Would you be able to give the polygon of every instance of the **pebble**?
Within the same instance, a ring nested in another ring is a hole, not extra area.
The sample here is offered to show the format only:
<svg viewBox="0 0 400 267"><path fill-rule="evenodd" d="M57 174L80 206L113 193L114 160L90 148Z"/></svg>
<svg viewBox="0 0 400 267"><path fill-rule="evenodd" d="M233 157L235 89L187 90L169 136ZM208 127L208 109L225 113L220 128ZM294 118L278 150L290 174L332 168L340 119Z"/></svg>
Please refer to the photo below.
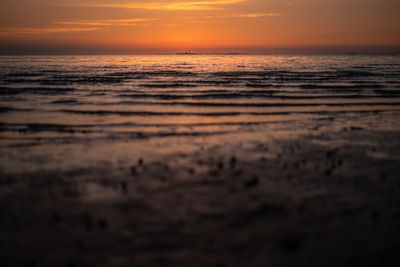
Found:
<svg viewBox="0 0 400 267"><path fill-rule="evenodd" d="M108 224L107 220L103 219L100 219L98 222L98 227L102 229L106 229L108 228Z"/></svg>
<svg viewBox="0 0 400 267"><path fill-rule="evenodd" d="M258 176L253 176L253 177L245 182L244 185L246 188L250 188L258 186L259 182L259 180Z"/></svg>
<svg viewBox="0 0 400 267"><path fill-rule="evenodd" d="M225 167L224 166L223 162L218 162L218 169L221 170Z"/></svg>
<svg viewBox="0 0 400 267"><path fill-rule="evenodd" d="M91 230L93 227L93 221L92 216L88 213L86 213L80 216L82 217L80 218L82 223L85 227L87 230Z"/></svg>
<svg viewBox="0 0 400 267"><path fill-rule="evenodd" d="M128 191L128 186L127 182L121 182L121 186L123 193L127 193Z"/></svg>
<svg viewBox="0 0 400 267"><path fill-rule="evenodd" d="M293 253L297 251L301 248L302 245L299 239L291 236L286 236L288 237L284 237L280 242L280 247L285 251L289 253Z"/></svg>
<svg viewBox="0 0 400 267"><path fill-rule="evenodd" d="M230 161L230 165L232 169L235 167L237 161L235 157L231 157Z"/></svg>

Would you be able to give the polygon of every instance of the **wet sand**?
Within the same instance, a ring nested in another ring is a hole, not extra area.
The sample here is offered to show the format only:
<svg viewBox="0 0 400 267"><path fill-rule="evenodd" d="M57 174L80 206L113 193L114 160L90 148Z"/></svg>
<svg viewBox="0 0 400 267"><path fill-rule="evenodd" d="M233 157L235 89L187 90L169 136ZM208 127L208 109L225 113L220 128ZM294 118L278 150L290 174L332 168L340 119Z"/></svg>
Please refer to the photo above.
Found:
<svg viewBox="0 0 400 267"><path fill-rule="evenodd" d="M73 169L66 171L36 171L1 175L0 212L1 237L0 245L2 266L278 266L397 266L400 260L397 252L400 244L400 153L400 131L374 131L353 127L316 135L304 135L291 139L275 139L235 144L228 147L201 147L194 152L172 154L152 158L140 157L129 166L118 168L108 167Z"/></svg>
<svg viewBox="0 0 400 267"><path fill-rule="evenodd" d="M215 267L258 266L285 267L400 266L400 93L400 58L396 56L230 56L130 56L2 57L0 61L0 266L70 267L74 266L117 267L128 266Z"/></svg>

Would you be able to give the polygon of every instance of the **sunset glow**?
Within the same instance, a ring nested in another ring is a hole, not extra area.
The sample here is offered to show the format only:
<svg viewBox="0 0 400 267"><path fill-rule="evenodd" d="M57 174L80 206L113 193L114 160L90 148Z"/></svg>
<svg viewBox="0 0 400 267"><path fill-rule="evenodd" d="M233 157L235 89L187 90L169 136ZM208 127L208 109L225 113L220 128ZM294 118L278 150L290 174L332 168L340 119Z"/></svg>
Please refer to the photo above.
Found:
<svg viewBox="0 0 400 267"><path fill-rule="evenodd" d="M266 267L400 266L398 253L400 234L400 0L0 0L0 267L71 267L78 266L101 267Z"/></svg>
<svg viewBox="0 0 400 267"><path fill-rule="evenodd" d="M139 51L145 49L164 51L188 49L214 49L235 48L245 50L255 48L282 47L299 47L350 46L367 47L371 46L392 47L400 46L400 35L398 30L400 3L394 0L319 1L315 0L282 1L274 0L239 0L201 1L157 0L153 1L133 0L56 1L46 0L33 1L19 0L5 0L0 3L0 49L4 50L16 48L28 50L37 48L48 49L98 49Z"/></svg>

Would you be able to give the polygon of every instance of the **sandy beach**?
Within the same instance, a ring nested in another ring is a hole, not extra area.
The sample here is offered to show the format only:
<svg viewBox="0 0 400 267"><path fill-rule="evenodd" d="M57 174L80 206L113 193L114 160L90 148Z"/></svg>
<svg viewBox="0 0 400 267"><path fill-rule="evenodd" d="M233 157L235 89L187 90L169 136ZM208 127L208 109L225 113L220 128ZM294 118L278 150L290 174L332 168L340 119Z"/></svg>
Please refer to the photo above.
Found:
<svg viewBox="0 0 400 267"><path fill-rule="evenodd" d="M397 266L398 258L400 216L399 199L399 132L378 132L356 129L278 141L261 141L236 147L208 148L197 152L181 153L155 159L144 157L123 168L74 169L63 172L40 171L13 175L1 175L1 195L2 237L1 241L2 261L10 266L272 266Z"/></svg>

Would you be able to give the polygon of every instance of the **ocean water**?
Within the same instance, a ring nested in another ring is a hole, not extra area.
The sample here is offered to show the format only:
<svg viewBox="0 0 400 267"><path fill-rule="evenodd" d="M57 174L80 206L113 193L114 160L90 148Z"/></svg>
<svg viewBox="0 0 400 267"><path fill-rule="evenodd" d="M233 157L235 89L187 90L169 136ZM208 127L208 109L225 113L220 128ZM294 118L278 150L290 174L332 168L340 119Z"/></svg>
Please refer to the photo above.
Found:
<svg viewBox="0 0 400 267"><path fill-rule="evenodd" d="M371 56L349 55L338 56L194 55L150 55L142 56L0 56L0 167L3 172L19 172L50 169L61 170L73 168L107 166L114 168L126 166L141 157L154 158L183 153L189 154L203 149L214 148L223 153L242 153L247 145L258 140L297 138L303 135L317 135L329 131L339 131L348 129L397 130L400 119L400 56Z"/></svg>

